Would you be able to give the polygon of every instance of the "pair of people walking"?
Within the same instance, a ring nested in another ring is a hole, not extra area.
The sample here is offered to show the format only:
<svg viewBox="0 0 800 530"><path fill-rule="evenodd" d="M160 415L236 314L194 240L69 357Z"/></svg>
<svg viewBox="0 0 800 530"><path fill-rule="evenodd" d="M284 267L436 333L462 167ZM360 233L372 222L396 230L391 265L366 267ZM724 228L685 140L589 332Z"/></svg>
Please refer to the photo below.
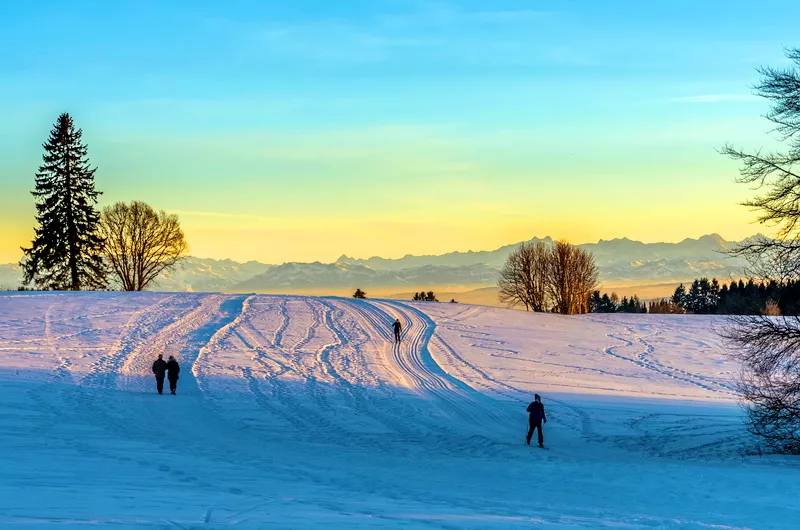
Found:
<svg viewBox="0 0 800 530"><path fill-rule="evenodd" d="M163 361L163 356L159 354L157 359L153 362L152 370L155 376L158 394L163 394L164 382L165 376L169 382L171 395L176 395L177 382L179 378L180 367L179 364L173 356L169 356L168 361Z"/></svg>

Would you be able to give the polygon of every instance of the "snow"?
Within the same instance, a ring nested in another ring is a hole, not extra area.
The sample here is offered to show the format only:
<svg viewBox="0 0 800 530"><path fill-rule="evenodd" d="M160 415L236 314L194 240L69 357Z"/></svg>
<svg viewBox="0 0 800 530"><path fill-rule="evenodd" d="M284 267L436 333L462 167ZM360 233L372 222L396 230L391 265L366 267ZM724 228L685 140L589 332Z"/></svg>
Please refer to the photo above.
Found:
<svg viewBox="0 0 800 530"><path fill-rule="evenodd" d="M595 315L564 317L465 305L260 295L83 293L0 294L0 526L15 528L658 528L791 528L800 517L797 459L744 456L750 446L732 384L738 367L726 360L715 328L725 323L713 317L666 315ZM158 353L176 356L183 366L177 396L156 395L150 366ZM544 429L547 451L525 445L526 406L535 391L542 394L549 420ZM404 342L393 346L390 324L396 317L404 323Z"/></svg>

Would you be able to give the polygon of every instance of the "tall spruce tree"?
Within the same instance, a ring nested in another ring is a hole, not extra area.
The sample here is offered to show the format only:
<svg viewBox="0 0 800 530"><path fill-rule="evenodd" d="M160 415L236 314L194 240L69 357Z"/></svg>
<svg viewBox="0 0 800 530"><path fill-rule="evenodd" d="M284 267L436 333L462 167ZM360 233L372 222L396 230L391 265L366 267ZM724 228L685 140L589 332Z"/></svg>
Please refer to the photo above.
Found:
<svg viewBox="0 0 800 530"><path fill-rule="evenodd" d="M43 162L36 175L34 195L37 209L35 235L30 248L23 248L24 256L21 262L23 268L25 284L33 284L40 289L57 290L101 289L105 284L106 269L101 254L102 240L98 234L99 213L95 208L99 194L95 189L94 180L95 168L91 168L87 156L87 148L81 141L82 131L75 128L72 118L65 113L59 116L44 147Z"/></svg>

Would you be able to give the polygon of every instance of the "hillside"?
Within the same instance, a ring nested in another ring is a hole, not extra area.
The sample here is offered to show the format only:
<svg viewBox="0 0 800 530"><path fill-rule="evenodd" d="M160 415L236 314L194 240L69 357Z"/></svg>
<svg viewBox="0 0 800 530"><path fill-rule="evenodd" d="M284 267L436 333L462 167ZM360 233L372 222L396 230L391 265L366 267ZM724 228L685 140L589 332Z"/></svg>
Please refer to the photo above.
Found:
<svg viewBox="0 0 800 530"><path fill-rule="evenodd" d="M410 528L685 528L690 529L791 528L798 518L790 493L796 489L796 461L744 456L753 441L746 436L732 383L738 367L725 360L710 317L683 315L595 315L568 317L459 305L284 296L135 293L0 294L0 448L4 461L0 478L0 525L11 528ZM157 354L174 355L183 366L176 396L155 394L151 365ZM545 450L525 445L526 406L537 391L546 405ZM390 339L390 323L397 317L403 323L403 342L396 346Z"/></svg>

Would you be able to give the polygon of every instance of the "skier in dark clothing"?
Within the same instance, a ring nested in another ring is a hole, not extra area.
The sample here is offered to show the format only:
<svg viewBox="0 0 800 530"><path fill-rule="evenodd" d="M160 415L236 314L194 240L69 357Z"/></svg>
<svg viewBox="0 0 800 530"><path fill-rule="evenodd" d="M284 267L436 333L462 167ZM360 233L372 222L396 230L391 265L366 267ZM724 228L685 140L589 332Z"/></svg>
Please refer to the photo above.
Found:
<svg viewBox="0 0 800 530"><path fill-rule="evenodd" d="M159 354L157 360L153 362L152 370L155 376L157 385L157 390L158 394L162 394L163 390L165 375L168 365L163 359L161 354Z"/></svg>
<svg viewBox="0 0 800 530"><path fill-rule="evenodd" d="M544 407L541 401L541 397L537 394L535 394L535 401L531 403L526 409L529 414L529 428L526 439L527 444L530 445L531 439L535 430L538 429L538 445L543 448L543 439L542 424L547 422Z"/></svg>
<svg viewBox="0 0 800 530"><path fill-rule="evenodd" d="M402 327L399 319L397 319L393 324L394 334L395 338L395 342L398 343L401 341L401 331Z"/></svg>
<svg viewBox="0 0 800 530"><path fill-rule="evenodd" d="M166 363L167 375L170 385L170 390L172 395L176 395L177 382L179 378L180 367L178 363L173 356L170 356L168 362Z"/></svg>

